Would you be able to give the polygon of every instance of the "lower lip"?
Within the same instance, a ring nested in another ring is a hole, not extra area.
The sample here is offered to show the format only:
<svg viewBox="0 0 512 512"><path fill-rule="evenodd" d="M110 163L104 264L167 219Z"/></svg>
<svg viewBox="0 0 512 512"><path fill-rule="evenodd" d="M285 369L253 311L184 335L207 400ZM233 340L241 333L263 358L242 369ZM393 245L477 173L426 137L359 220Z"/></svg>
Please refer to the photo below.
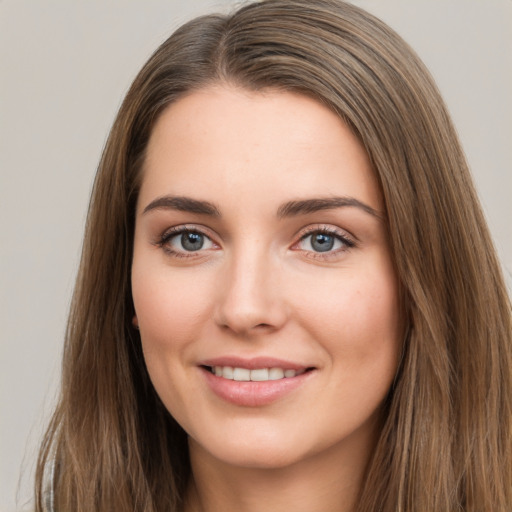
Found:
<svg viewBox="0 0 512 512"><path fill-rule="evenodd" d="M222 399L228 402L239 406L250 407L256 407L268 405L286 396L294 391L306 382L311 376L315 372L311 370L294 377L284 378L278 380L264 381L237 381L223 378L215 375L205 368L201 368L208 385L213 392Z"/></svg>

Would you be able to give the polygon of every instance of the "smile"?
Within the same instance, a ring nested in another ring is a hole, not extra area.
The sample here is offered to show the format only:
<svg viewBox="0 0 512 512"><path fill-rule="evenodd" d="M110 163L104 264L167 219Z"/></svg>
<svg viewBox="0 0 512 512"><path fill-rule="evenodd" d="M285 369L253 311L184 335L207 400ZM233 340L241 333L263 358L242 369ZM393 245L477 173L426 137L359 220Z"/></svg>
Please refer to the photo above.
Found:
<svg viewBox="0 0 512 512"><path fill-rule="evenodd" d="M248 381L261 382L279 380L286 378L292 378L305 373L306 369L299 370L278 368L280 367L250 369L241 367L223 366L213 366L208 368L212 374L225 379L237 381Z"/></svg>
<svg viewBox="0 0 512 512"><path fill-rule="evenodd" d="M223 400L237 406L248 407L259 407L269 405L297 391L304 386L317 374L317 367L310 367L271 358L258 358L244 361L239 358L222 357L222 360L211 360L199 365L206 384L213 393Z"/></svg>

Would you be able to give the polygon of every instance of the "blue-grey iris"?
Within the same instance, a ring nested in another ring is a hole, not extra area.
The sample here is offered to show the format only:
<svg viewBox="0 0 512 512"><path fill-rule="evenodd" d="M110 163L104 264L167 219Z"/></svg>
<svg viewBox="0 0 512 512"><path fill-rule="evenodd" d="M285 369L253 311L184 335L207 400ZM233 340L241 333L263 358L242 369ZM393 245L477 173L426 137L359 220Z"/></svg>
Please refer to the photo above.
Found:
<svg viewBox="0 0 512 512"><path fill-rule="evenodd" d="M186 232L181 234L181 243L184 249L188 251L196 251L202 248L204 244L204 237L202 234L193 232Z"/></svg>
<svg viewBox="0 0 512 512"><path fill-rule="evenodd" d="M330 250L333 248L335 240L333 236L328 234L322 233L312 234L311 241L311 245L314 250L318 252L325 252Z"/></svg>

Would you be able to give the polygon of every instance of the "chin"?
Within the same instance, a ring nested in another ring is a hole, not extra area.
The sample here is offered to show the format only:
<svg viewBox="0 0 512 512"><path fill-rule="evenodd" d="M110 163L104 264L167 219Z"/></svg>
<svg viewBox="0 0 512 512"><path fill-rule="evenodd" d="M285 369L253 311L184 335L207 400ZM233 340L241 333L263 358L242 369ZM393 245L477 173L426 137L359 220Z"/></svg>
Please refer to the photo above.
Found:
<svg viewBox="0 0 512 512"><path fill-rule="evenodd" d="M191 451L206 452L212 457L228 465L242 468L259 469L279 469L291 466L307 456L301 449L301 443L292 442L289 436L278 436L274 431L264 435L260 431L257 435L226 434L219 439L210 438L201 444L191 438L190 443Z"/></svg>
<svg viewBox="0 0 512 512"><path fill-rule="evenodd" d="M255 469L280 469L291 466L303 458L302 454L301 454L296 451L291 452L282 450L278 451L274 449L266 448L256 446L242 453L233 453L232 456L228 462L239 467Z"/></svg>

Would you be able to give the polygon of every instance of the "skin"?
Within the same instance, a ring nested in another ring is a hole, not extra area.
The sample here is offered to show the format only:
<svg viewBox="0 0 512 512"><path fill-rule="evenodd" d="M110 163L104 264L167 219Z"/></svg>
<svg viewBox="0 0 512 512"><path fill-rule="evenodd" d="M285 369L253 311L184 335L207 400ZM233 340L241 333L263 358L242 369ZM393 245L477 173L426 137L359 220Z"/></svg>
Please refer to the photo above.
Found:
<svg viewBox="0 0 512 512"><path fill-rule="evenodd" d="M378 433L380 408L396 373L401 334L397 281L390 252L381 195L367 156L358 140L335 114L311 98L288 92L251 92L219 84L192 93L167 108L158 120L149 142L137 209L132 279L133 299L147 367L153 384L166 407L188 433L193 474L186 506L188 511L347 511L353 508ZM267 355L313 368L298 387L269 404L254 407L232 404L212 392L200 363L207 359L229 355L247 358ZM285 202L331 197L351 198L350 205L282 215ZM154 201L165 196L186 197L213 204L218 215L179 210ZM184 227L206 235L202 249L187 252L175 230ZM327 229L335 233L333 249L319 253L310 233ZM354 205L354 199L367 207Z"/></svg>

